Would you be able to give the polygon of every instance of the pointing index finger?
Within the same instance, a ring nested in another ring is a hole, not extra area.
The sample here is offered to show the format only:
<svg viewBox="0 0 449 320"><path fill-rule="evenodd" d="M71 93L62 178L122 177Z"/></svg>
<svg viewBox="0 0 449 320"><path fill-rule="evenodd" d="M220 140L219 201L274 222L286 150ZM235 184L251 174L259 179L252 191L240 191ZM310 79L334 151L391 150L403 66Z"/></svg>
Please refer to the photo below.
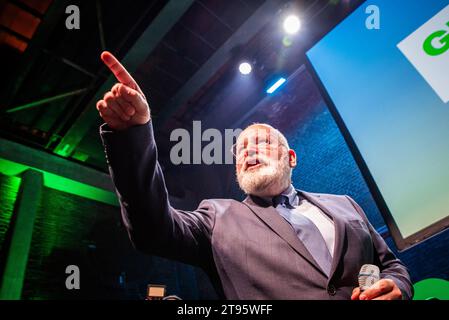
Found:
<svg viewBox="0 0 449 320"><path fill-rule="evenodd" d="M119 82L127 86L136 90L140 91L140 90L136 82L124 67L117 59L114 55L107 51L104 51L101 55L101 59L105 64L112 72Z"/></svg>

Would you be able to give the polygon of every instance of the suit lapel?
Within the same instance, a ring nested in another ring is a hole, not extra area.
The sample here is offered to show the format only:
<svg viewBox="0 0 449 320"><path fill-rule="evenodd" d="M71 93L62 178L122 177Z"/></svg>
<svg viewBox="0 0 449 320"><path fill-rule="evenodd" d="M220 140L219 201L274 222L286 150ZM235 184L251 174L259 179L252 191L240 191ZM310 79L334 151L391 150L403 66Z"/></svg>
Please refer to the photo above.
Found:
<svg viewBox="0 0 449 320"><path fill-rule="evenodd" d="M328 215L333 219L335 231L335 239L334 250L331 269L329 279L331 279L336 270L341 259L343 247L346 235L345 223L344 222L339 215L335 213L335 210L331 210L329 204L326 203L327 200L319 196L321 195L314 195L304 192L300 190L297 190L302 196L315 205Z"/></svg>
<svg viewBox="0 0 449 320"><path fill-rule="evenodd" d="M289 244L296 252L302 256L312 264L318 270L322 273L327 277L326 275L303 244L298 238L296 234L290 225L276 210L276 209L270 206L264 206L261 204L255 202L258 200L252 198L248 196L243 202L248 208L266 224L277 234Z"/></svg>

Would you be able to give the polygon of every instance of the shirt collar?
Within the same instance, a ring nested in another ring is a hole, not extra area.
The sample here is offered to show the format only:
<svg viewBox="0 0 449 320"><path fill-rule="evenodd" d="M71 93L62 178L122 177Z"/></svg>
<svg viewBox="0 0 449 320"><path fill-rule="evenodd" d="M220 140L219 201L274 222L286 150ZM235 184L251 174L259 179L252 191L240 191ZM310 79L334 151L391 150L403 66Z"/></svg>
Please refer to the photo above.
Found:
<svg viewBox="0 0 449 320"><path fill-rule="evenodd" d="M290 184L290 186L280 194L287 196L289 200L289 203L293 206L297 206L299 202L298 199L298 197L296 189L294 188L292 184Z"/></svg>
<svg viewBox="0 0 449 320"><path fill-rule="evenodd" d="M299 198L296 190L291 183L281 194L287 196L289 200L289 203L293 206L298 206L299 202ZM259 197L262 199L266 202L271 205L272 203L272 197Z"/></svg>

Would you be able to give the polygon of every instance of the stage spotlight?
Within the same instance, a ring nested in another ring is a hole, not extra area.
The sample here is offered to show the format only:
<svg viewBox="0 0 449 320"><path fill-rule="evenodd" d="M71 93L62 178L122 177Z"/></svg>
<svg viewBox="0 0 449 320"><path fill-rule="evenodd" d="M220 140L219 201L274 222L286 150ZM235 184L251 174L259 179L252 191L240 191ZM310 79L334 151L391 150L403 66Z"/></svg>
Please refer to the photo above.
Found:
<svg viewBox="0 0 449 320"><path fill-rule="evenodd" d="M266 93L271 94L277 90L280 86L286 82L286 80L285 78L281 78L275 82L271 87L267 89Z"/></svg>
<svg viewBox="0 0 449 320"><path fill-rule="evenodd" d="M284 21L283 26L285 31L289 34L294 34L298 32L301 26L301 23L298 17L293 15L289 15Z"/></svg>
<svg viewBox="0 0 449 320"><path fill-rule="evenodd" d="M252 69L252 68L251 64L247 62L244 62L239 65L239 70L241 74L246 75L250 73L251 73Z"/></svg>

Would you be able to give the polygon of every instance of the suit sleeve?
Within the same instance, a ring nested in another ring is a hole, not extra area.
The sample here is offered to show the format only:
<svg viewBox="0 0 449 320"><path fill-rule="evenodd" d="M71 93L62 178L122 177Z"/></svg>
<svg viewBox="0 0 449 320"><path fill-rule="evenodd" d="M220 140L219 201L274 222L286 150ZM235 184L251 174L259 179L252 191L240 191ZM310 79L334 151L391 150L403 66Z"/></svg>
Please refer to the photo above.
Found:
<svg viewBox="0 0 449 320"><path fill-rule="evenodd" d="M356 210L368 226L371 235L373 240L374 249L377 254L376 259L381 272L381 279L389 279L393 280L402 292L403 299L411 299L414 293L413 288L408 271L404 264L399 260L389 248L384 240L371 224L367 218L363 210L353 199L348 196L346 196Z"/></svg>
<svg viewBox="0 0 449 320"><path fill-rule="evenodd" d="M121 209L122 219L127 230L134 247L140 251L187 263L202 266L210 250L210 239L215 219L215 209L213 203L207 200L203 201L195 211L184 211L173 208L170 204L162 170L159 164L156 145L151 120L147 124L132 127L122 131L114 131L105 124L100 127L100 134L104 147L111 177L114 183Z"/></svg>

